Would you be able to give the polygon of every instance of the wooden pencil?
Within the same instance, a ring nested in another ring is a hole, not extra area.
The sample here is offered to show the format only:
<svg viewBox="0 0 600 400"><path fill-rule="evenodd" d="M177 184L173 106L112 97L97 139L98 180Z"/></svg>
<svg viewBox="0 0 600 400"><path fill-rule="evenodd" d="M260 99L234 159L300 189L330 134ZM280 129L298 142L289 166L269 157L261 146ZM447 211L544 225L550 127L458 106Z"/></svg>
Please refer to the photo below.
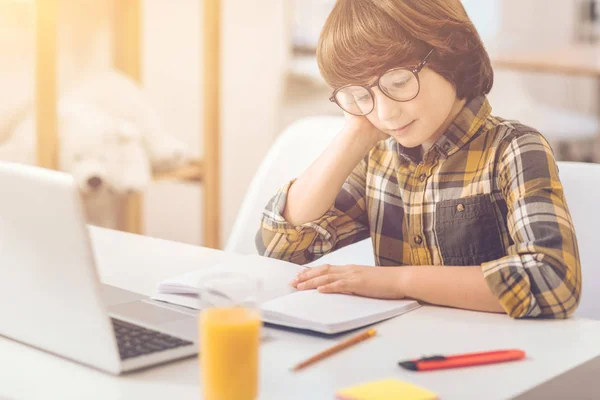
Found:
<svg viewBox="0 0 600 400"><path fill-rule="evenodd" d="M319 353L300 363L296 365L292 368L292 371L298 371L321 360L334 354L340 351L372 337L377 333L375 329L370 329L370 330L363 332L344 341L324 351Z"/></svg>

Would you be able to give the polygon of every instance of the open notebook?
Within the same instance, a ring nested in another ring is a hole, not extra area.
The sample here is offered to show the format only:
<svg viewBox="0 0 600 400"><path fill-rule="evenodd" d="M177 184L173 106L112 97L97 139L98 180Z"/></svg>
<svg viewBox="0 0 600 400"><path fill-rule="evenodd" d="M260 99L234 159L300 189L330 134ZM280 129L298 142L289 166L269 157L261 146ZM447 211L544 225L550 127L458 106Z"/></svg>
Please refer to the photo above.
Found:
<svg viewBox="0 0 600 400"><path fill-rule="evenodd" d="M292 263L254 255L236 257L228 262L205 267L197 271L168 279L159 283L153 299L196 309L201 308L197 293L198 283L204 275L220 271L227 272L241 272L261 280L263 289L259 300L264 322L295 328L305 329L328 334L334 334L361 327L405 313L419 307L418 302L411 300L384 300L337 294L322 294L315 290L307 291L297 291L289 284L304 267Z"/></svg>

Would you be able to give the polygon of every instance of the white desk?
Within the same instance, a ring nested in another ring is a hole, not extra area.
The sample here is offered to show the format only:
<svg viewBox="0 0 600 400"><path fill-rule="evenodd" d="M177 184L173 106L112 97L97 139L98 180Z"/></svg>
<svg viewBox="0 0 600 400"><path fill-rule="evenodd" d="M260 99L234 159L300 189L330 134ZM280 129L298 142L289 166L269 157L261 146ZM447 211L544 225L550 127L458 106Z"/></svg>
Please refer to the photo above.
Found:
<svg viewBox="0 0 600 400"><path fill-rule="evenodd" d="M393 377L419 384L439 394L442 399L503 399L512 397L600 354L600 321L573 319L565 321L516 321L504 316L432 307L423 308L378 325L378 336L296 374L289 373L288 368L307 356L331 345L331 340L276 330L274 339L263 344L261 350L261 399L332 399L336 390L349 385L380 378ZM0 337L0 398L89 399L200 399L198 361L194 358L120 377L114 377L58 358ZM195 269L201 265L228 256L222 252L96 228L91 228L102 280L107 283L151 295L156 282L163 278ZM405 372L396 365L399 360L438 353L444 354L492 349L497 348L523 348L530 359L520 362L464 369L424 373Z"/></svg>

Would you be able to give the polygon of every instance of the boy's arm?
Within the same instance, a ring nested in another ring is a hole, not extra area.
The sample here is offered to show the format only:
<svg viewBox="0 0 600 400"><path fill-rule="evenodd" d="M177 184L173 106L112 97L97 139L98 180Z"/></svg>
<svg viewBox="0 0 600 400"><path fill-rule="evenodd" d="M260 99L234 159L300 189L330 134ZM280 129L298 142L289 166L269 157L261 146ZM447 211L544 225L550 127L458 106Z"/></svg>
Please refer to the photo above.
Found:
<svg viewBox="0 0 600 400"><path fill-rule="evenodd" d="M411 298L433 304L482 311L503 313L504 311L498 300L490 290L484 279L481 267L477 266L466 267L438 266L414 266L380 267L348 265L344 266L323 265L305 270L290 284L300 290L316 289L325 293L344 293L377 298L392 299Z"/></svg>
<svg viewBox="0 0 600 400"><path fill-rule="evenodd" d="M508 255L504 258L483 264L483 273L489 286L508 314L514 317L545 317L564 318L572 314L578 306L581 290L581 270L576 235L558 174L558 168L551 149L543 137L537 133L523 133L509 143L500 160L498 179L508 206L507 224L514 244L508 249Z"/></svg>
<svg viewBox="0 0 600 400"><path fill-rule="evenodd" d="M366 161L362 160L346 180L334 202L320 218L297 226L288 222L284 216L284 211L290 187L294 185L294 181L290 182L278 192L276 196L271 199L264 211L260 229L256 238L257 248L260 254L269 257L290 261L301 265L312 261L334 250L363 239L369 236L368 222L365 209L365 183Z"/></svg>
<svg viewBox="0 0 600 400"><path fill-rule="evenodd" d="M310 262L333 250L367 237L369 233L365 209L366 159L370 150L385 136L371 125L366 118L348 117L346 125L321 155L299 178L292 181L278 192L271 200L264 211L260 229L256 238L257 248L260 254L301 264Z"/></svg>
<svg viewBox="0 0 600 400"><path fill-rule="evenodd" d="M399 298L408 297L434 304L482 311L505 312L513 318L532 317L564 318L572 314L578 305L581 289L581 274L577 243L574 229L559 179L557 167L551 150L546 141L537 133L527 133L513 139L501 156L498 167L500 184L508 206L507 224L514 244L508 250L508 255L500 259L485 263L481 266L415 266L391 267L323 266L304 271L293 284L302 290L317 288L324 292L350 293L372 297Z"/></svg>

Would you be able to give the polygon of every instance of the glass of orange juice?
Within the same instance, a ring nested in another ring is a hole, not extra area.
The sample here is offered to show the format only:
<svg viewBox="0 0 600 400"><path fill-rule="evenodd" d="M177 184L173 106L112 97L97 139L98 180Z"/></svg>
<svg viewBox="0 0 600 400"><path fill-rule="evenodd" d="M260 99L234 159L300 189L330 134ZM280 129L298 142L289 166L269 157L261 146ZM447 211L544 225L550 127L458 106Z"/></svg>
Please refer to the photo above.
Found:
<svg viewBox="0 0 600 400"><path fill-rule="evenodd" d="M200 279L199 286L200 315L199 319L200 363L203 399L208 400L252 400L258 398L259 364L259 350L260 332L262 324L258 303L261 287L261 281L243 274L222 272L208 275Z"/></svg>

